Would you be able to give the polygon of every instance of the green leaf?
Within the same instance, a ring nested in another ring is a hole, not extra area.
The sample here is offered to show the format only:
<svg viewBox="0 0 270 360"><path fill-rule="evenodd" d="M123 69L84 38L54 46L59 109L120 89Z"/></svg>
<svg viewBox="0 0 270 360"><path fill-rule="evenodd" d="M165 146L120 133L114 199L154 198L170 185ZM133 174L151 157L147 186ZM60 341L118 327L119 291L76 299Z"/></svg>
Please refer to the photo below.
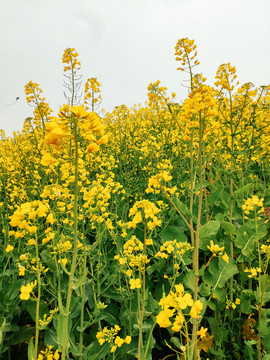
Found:
<svg viewBox="0 0 270 360"><path fill-rule="evenodd" d="M144 348L144 358L146 360L151 360L153 359L152 354L152 350L154 347L156 343L156 341L153 335L151 333L150 342L149 340L149 345L148 349ZM145 353L146 349L147 351L147 353Z"/></svg>
<svg viewBox="0 0 270 360"><path fill-rule="evenodd" d="M221 194L221 200L226 209L229 209L231 198L229 193L224 191Z"/></svg>
<svg viewBox="0 0 270 360"><path fill-rule="evenodd" d="M208 239L208 240L214 238L218 231L220 227L220 222L215 220L213 220L202 226L199 231L199 237L201 240Z"/></svg>
<svg viewBox="0 0 270 360"><path fill-rule="evenodd" d="M170 341L179 349L181 349L182 345L180 342L179 338L173 336L173 337L170 338Z"/></svg>
<svg viewBox="0 0 270 360"><path fill-rule="evenodd" d="M57 334L55 330L53 329L48 329L45 331L44 338L44 342L46 346L46 347L53 346L54 346L55 350L58 346L57 339Z"/></svg>
<svg viewBox="0 0 270 360"><path fill-rule="evenodd" d="M65 315L60 313L57 318L57 342L59 346L59 350L61 351L62 350L63 340L64 331L65 321ZM68 339L72 325L70 316L69 315L68 322ZM68 349L69 347L69 341L67 347Z"/></svg>
<svg viewBox="0 0 270 360"><path fill-rule="evenodd" d="M267 316L267 312L264 308L262 311L262 317L260 321L258 326L258 330L259 334L262 338L263 345L268 348L270 348L270 320Z"/></svg>
<svg viewBox="0 0 270 360"><path fill-rule="evenodd" d="M84 273L77 281L76 281L73 287L75 289L76 289L83 285L88 281L92 281L91 280L87 278L88 273L88 269L86 267Z"/></svg>
<svg viewBox="0 0 270 360"><path fill-rule="evenodd" d="M102 345L99 344L98 341L94 341L96 342L90 344L90 346L86 349L86 353L83 357L88 359L86 360L100 360L104 359L109 352L110 352L110 348L108 343L106 342ZM84 356L87 354L87 357Z"/></svg>
<svg viewBox="0 0 270 360"><path fill-rule="evenodd" d="M205 283L213 288L214 292L216 288L221 288L225 286L225 284L231 277L235 275L238 271L236 264L234 260L230 258L228 263L227 263L221 258L217 259L212 260L208 268L208 272L206 270L203 276L203 280Z"/></svg>
<svg viewBox="0 0 270 360"><path fill-rule="evenodd" d="M252 184L248 184L239 189L235 191L236 198L237 197L242 199L244 195L248 195L250 191L252 188Z"/></svg>
<svg viewBox="0 0 270 360"><path fill-rule="evenodd" d="M242 226L238 230L236 235L235 244L238 248L240 248L243 255L248 256L254 249L255 242L261 239L265 236L267 235L266 225L259 223L254 219L248 221Z"/></svg>
<svg viewBox="0 0 270 360"><path fill-rule="evenodd" d="M28 347L28 360L32 360L35 359L35 351L34 342L34 338L32 337L29 342Z"/></svg>
<svg viewBox="0 0 270 360"><path fill-rule="evenodd" d="M35 301L30 300L26 302L25 303L25 307L28 312L35 323L36 319L36 306L37 302ZM49 313L49 310L47 305L43 303L40 303L39 308L39 317L42 318L43 318L44 315Z"/></svg>
<svg viewBox="0 0 270 360"><path fill-rule="evenodd" d="M34 337L35 331L35 327L32 327L22 326L12 339L11 344L12 345L16 345L22 343L29 340L33 335Z"/></svg>
<svg viewBox="0 0 270 360"><path fill-rule="evenodd" d="M19 329L20 328L16 325L13 325L9 323L6 322L6 318L4 317L0 317L0 330L1 332L18 331Z"/></svg>
<svg viewBox="0 0 270 360"><path fill-rule="evenodd" d="M97 321L106 320L106 322L107 322L111 325L115 325L119 323L118 319L115 318L111 313L104 311L102 311L102 313L98 315L97 316L95 319Z"/></svg>
<svg viewBox="0 0 270 360"><path fill-rule="evenodd" d="M173 201L173 202L181 213L183 214L181 215L186 215L190 216L191 215L190 211L187 206L187 205L182 202L176 197L174 197L172 201Z"/></svg>
<svg viewBox="0 0 270 360"><path fill-rule="evenodd" d="M182 230L181 232L178 227L170 225L171 226L167 226L162 233L161 236L162 243L164 243L167 241L171 241L176 240L179 242L185 242L187 241L187 237Z"/></svg>
<svg viewBox="0 0 270 360"><path fill-rule="evenodd" d="M236 229L235 225L229 222L223 221L221 221L221 227L223 228L224 232L224 234L230 236L235 234L237 229Z"/></svg>
<svg viewBox="0 0 270 360"><path fill-rule="evenodd" d="M217 189L212 192L211 193L209 197L208 195L208 201L209 205L213 205L218 203L219 198L220 199L222 192L223 194L224 188L222 185L219 185L217 188Z"/></svg>
<svg viewBox="0 0 270 360"><path fill-rule="evenodd" d="M190 289L194 292L195 290L195 283L194 279L195 277L195 273L193 270L188 272L187 273L185 277L183 282L185 286L185 288Z"/></svg>

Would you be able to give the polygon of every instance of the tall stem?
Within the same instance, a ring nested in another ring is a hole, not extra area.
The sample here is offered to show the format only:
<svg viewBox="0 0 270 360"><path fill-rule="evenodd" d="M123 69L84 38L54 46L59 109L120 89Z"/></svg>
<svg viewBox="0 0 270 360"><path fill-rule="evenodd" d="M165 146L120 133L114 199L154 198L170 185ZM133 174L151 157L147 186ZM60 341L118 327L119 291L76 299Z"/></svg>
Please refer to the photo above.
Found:
<svg viewBox="0 0 270 360"><path fill-rule="evenodd" d="M66 359L67 352L68 336L69 336L68 331L68 324L71 299L73 288L74 275L76 266L78 249L77 247L78 227L78 132L77 121L76 117L72 117L71 121L73 121L74 125L74 130L75 152L75 169L74 192L74 222L73 226L74 238L73 255L70 273L69 275L68 290L65 311L64 315L63 330L63 335L62 354L61 359L64 360Z"/></svg>
<svg viewBox="0 0 270 360"><path fill-rule="evenodd" d="M39 330L39 312L40 300L41 286L40 267L39 259L38 242L37 231L35 234L35 242L36 256L37 276L38 294L36 302L36 315L35 320L36 324L35 333L35 359L37 359L38 354L38 350Z"/></svg>
<svg viewBox="0 0 270 360"><path fill-rule="evenodd" d="M194 283L194 302L198 301L198 294L199 272L199 235L201 218L203 195L203 177L202 154L202 123L201 112L199 118L200 122L199 129L199 149L198 153L199 171L199 182L200 186L199 195L198 214L197 219L197 225L195 235L195 239L193 257ZM197 319L194 319L193 325L192 336L191 353L190 360L196 360L197 354L197 343L198 337L197 333L198 329L198 324Z"/></svg>
<svg viewBox="0 0 270 360"><path fill-rule="evenodd" d="M233 125L232 103L232 101L231 92L229 92L230 98L230 126L231 146L231 155L230 170L231 174L230 181L230 210L229 208L230 223L232 223L233 215L233 210L234 202L233 197L234 193L233 184L234 162L234 155L235 139L235 135ZM233 277L231 277L230 280L230 298L231 304L233 301ZM230 245L230 254L232 259L233 259L234 253L234 248L232 239L231 238ZM233 317L232 309L230 309L229 314L229 318L231 322Z"/></svg>
<svg viewBox="0 0 270 360"><path fill-rule="evenodd" d="M145 268L146 250L146 221L145 219L144 226L144 236L143 255L143 266L142 270L143 280L143 285L142 302L141 315L139 327L139 331L138 350L138 360L141 360L141 348L143 348L142 329L144 312L145 300Z"/></svg>
<svg viewBox="0 0 270 360"><path fill-rule="evenodd" d="M194 131L192 127L190 143L190 150L189 148L190 155L190 206L189 208L190 212L190 216L189 221L190 229L194 229L193 228L193 221L192 217L193 205L194 185L194 179L195 177L193 171L193 131ZM191 238L191 242L192 248L194 245L194 232L191 230L190 233Z"/></svg>

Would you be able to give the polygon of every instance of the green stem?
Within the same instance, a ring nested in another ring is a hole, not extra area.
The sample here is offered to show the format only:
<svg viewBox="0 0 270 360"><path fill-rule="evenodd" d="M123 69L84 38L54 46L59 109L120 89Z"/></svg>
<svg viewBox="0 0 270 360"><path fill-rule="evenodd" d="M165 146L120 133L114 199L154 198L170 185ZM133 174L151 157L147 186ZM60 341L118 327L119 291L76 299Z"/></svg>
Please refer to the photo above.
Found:
<svg viewBox="0 0 270 360"><path fill-rule="evenodd" d="M85 293L85 285L82 285L81 288L81 305L80 324L81 330L83 329L84 323L84 311ZM84 250L83 267L82 274L85 274L86 270L86 250L85 235L83 232L83 242ZM84 333L82 330L80 333L79 349L80 353L82 354L83 350L83 337ZM83 358L83 356L81 354L80 358L82 360Z"/></svg>
<svg viewBox="0 0 270 360"><path fill-rule="evenodd" d="M138 350L138 360L142 359L141 358L141 348L143 348L142 329L144 312L145 300L145 267L146 249L146 220L144 218L144 236L143 255L143 266L142 271L143 279L143 283L142 302L141 315L139 327L139 331Z"/></svg>
<svg viewBox="0 0 270 360"><path fill-rule="evenodd" d="M193 257L194 282L194 302L198 301L198 294L199 272L199 236L201 217L202 210L203 192L203 177L202 154L202 123L201 112L199 118L200 122L199 131L199 148L198 152L199 172L199 182L200 186L199 195L198 214L197 219L197 226L195 235L195 239ZM193 323L192 338L191 350L191 354L190 358L191 360L196 359L197 355L197 345L198 337L197 333L198 329L198 323L196 318Z"/></svg>
<svg viewBox="0 0 270 360"><path fill-rule="evenodd" d="M35 320L36 324L35 329L35 360L37 359L38 354L38 350L39 330L39 308L40 304L41 288L40 266L39 257L38 242L37 231L35 234L35 242L36 256L37 276L38 294L36 302L36 313Z"/></svg>
<svg viewBox="0 0 270 360"><path fill-rule="evenodd" d="M70 119L74 121L74 130L75 152L75 171L74 194L74 222L73 226L74 236L74 240L73 255L70 273L69 277L67 297L65 311L64 315L63 330L63 334L62 355L60 359L65 360L68 353L67 349L69 333L68 335L68 324L70 309L71 299L73 288L73 284L76 265L77 259L78 247L77 249L78 233L78 134L77 119L74 117Z"/></svg>

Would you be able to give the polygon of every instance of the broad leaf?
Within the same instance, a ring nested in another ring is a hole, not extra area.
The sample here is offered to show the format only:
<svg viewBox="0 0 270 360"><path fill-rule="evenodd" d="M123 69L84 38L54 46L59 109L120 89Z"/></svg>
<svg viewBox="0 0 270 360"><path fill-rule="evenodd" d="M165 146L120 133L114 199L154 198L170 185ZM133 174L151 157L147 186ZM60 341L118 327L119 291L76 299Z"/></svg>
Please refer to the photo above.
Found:
<svg viewBox="0 0 270 360"><path fill-rule="evenodd" d="M266 225L259 223L254 219L247 221L243 226L241 226L238 230L236 236L235 245L239 248L241 249L242 253L244 256L248 256L254 249L255 243L262 238L267 235Z"/></svg>
<svg viewBox="0 0 270 360"><path fill-rule="evenodd" d="M213 292L217 288L222 288L231 277L235 275L238 271L235 261L233 259L229 259L229 263L227 263L221 258L217 259L213 259L208 268L208 271L206 270L203 276L203 280L205 283L213 288Z"/></svg>

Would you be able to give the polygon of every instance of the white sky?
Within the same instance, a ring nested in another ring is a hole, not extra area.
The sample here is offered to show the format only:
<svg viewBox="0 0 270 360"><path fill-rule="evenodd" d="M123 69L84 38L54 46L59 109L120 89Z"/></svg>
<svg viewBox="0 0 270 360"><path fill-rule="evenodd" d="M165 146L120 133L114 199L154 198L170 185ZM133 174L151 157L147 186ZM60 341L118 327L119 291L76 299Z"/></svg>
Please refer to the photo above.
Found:
<svg viewBox="0 0 270 360"><path fill-rule="evenodd" d="M270 84L270 20L270 0L264 0L34 0L0 0L0 36L1 44L0 77L0 126L10 137L14 130L21 130L26 117L31 116L33 109L25 102L24 87L30 80L39 83L50 106L57 113L58 105L65 103L63 92L63 75L62 54L67 47L73 47L77 50L82 66L81 72L85 80L90 77L97 77L102 86L103 108L110 112L115 106L123 104L130 106L139 103L143 104L147 99L147 87L149 83L158 80L171 91L177 93L177 101L181 102L187 96L187 91L181 84L185 78L185 74L176 70L179 65L175 60L174 48L178 39L188 37L195 40L198 48L198 59L201 63L198 72L202 72L212 85L218 65L229 62L236 67L240 83L252 82L257 86ZM15 102L16 96L20 99Z"/></svg>

